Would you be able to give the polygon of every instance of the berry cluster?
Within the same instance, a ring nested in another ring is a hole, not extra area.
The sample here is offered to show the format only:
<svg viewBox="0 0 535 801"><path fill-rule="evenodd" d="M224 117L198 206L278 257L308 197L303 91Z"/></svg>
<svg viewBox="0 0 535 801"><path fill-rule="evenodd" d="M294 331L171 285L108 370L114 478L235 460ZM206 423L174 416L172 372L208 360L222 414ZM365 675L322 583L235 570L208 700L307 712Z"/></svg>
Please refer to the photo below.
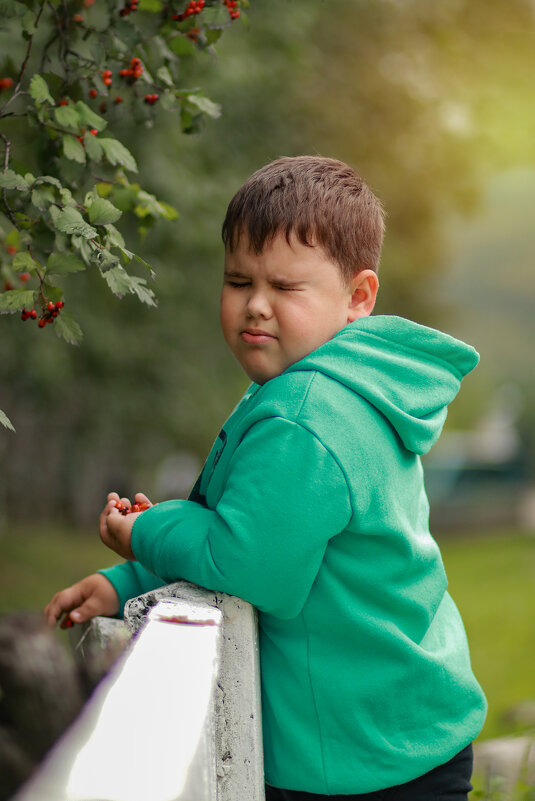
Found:
<svg viewBox="0 0 535 801"><path fill-rule="evenodd" d="M237 7L238 3L237 0L223 0L223 4L227 7L231 20L238 19L240 16L240 11Z"/></svg>
<svg viewBox="0 0 535 801"><path fill-rule="evenodd" d="M126 0L125 6L120 9L119 13L121 17L127 16L132 12L136 11L138 6L138 0Z"/></svg>
<svg viewBox="0 0 535 801"><path fill-rule="evenodd" d="M102 78L103 82L106 86L110 86L112 82L112 71L108 69L109 70L104 70L102 73Z"/></svg>
<svg viewBox="0 0 535 801"><path fill-rule="evenodd" d="M60 300L55 303L51 301L44 308L41 316L38 321L38 327L43 328L49 323L53 323L54 320L59 314L64 305L64 302ZM21 319L24 321L37 318L37 313L35 309L27 310L23 307L21 314Z"/></svg>
<svg viewBox="0 0 535 801"><path fill-rule="evenodd" d="M144 102L148 104L152 105L157 102L159 98L159 94L148 94L144 96Z"/></svg>
<svg viewBox="0 0 535 801"><path fill-rule="evenodd" d="M142 512L151 507L150 503L145 502L141 503L135 503L130 507L125 504L121 501L115 501L115 508L124 516L130 513L137 513Z"/></svg>
<svg viewBox="0 0 535 801"><path fill-rule="evenodd" d="M10 77L3 77L5 78L0 78L0 91L3 91L12 87L13 83L13 79Z"/></svg>
<svg viewBox="0 0 535 801"><path fill-rule="evenodd" d="M139 78L143 72L143 67L139 58L135 57L131 59L130 68L121 69L120 72L121 77L128 77L131 83L132 82Z"/></svg>
<svg viewBox="0 0 535 801"><path fill-rule="evenodd" d="M205 0L191 0L183 13L172 15L172 19L176 21L182 21L186 19L191 16L199 14L203 9L205 5Z"/></svg>

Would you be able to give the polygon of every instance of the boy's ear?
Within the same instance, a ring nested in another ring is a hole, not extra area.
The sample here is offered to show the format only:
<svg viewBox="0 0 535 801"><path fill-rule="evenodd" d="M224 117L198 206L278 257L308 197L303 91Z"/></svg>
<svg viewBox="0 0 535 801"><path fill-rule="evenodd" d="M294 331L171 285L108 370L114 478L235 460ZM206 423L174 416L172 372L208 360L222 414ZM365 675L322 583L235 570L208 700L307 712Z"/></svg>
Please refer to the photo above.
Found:
<svg viewBox="0 0 535 801"><path fill-rule="evenodd" d="M365 269L355 275L350 284L351 295L348 310L348 314L347 323L351 322L363 316L368 316L372 313L376 300L379 285L378 276L373 270Z"/></svg>

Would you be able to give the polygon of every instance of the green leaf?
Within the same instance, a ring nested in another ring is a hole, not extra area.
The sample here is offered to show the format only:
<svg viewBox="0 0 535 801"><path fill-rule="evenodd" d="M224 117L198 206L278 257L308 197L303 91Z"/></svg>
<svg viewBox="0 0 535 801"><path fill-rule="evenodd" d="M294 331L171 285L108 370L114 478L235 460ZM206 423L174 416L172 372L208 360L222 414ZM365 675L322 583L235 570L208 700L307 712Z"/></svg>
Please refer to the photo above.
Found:
<svg viewBox="0 0 535 801"><path fill-rule="evenodd" d="M91 128L95 128L100 132L104 130L107 126L107 120L97 114L88 106L84 102L79 100L74 105L79 117L81 124L86 125Z"/></svg>
<svg viewBox="0 0 535 801"><path fill-rule="evenodd" d="M14 257L12 264L12 268L16 271L24 272L29 271L34 271L38 266L28 251L22 251L17 253Z"/></svg>
<svg viewBox="0 0 535 801"><path fill-rule="evenodd" d="M106 227L108 232L107 238L107 242L112 246L117 246L121 248L125 248L125 242L123 237L119 230L112 224L108 224Z"/></svg>
<svg viewBox="0 0 535 801"><path fill-rule="evenodd" d="M156 306L155 296L153 291L146 286L146 280L136 276L130 276L133 284L131 291L135 292L141 302L151 306Z"/></svg>
<svg viewBox="0 0 535 801"><path fill-rule="evenodd" d="M95 229L85 222L81 214L75 208L68 207L63 209L54 221L54 227L61 232L69 234L75 234L83 237L87 239L97 238L98 234Z"/></svg>
<svg viewBox="0 0 535 801"><path fill-rule="evenodd" d="M107 197L112 194L113 190L113 186L109 183L99 182L94 186L97 192L100 197Z"/></svg>
<svg viewBox="0 0 535 801"><path fill-rule="evenodd" d="M86 159L85 151L82 145L74 136L68 135L63 135L63 151L66 158L81 163L85 163Z"/></svg>
<svg viewBox="0 0 535 801"><path fill-rule="evenodd" d="M31 97L38 103L42 103L47 101L54 105L54 101L49 91L47 83L39 74L34 74L31 80L29 89Z"/></svg>
<svg viewBox="0 0 535 801"><path fill-rule="evenodd" d="M25 5L17 0L0 0L0 18L12 18L24 16L27 10Z"/></svg>
<svg viewBox="0 0 535 801"><path fill-rule="evenodd" d="M84 141L85 149L87 156L93 161L99 162L102 158L103 153L103 149L98 138L90 133L86 133L84 137Z"/></svg>
<svg viewBox="0 0 535 801"><path fill-rule="evenodd" d="M28 10L23 16L22 21L22 26L24 31L31 36L35 33L36 29L34 22L35 16L32 12Z"/></svg>
<svg viewBox="0 0 535 801"><path fill-rule="evenodd" d="M89 209L89 221L95 225L104 225L115 222L122 216L122 212L109 201L103 198L97 198L91 205Z"/></svg>
<svg viewBox="0 0 535 801"><path fill-rule="evenodd" d="M188 102L192 104L209 116L213 118L218 118L221 114L221 106L215 103L208 98L197 94L190 94L187 98Z"/></svg>
<svg viewBox="0 0 535 801"><path fill-rule="evenodd" d="M65 340L68 344L78 345L83 337L83 333L79 325L73 317L63 309L54 322L54 327L58 335Z"/></svg>
<svg viewBox="0 0 535 801"><path fill-rule="evenodd" d="M207 45L213 45L218 41L221 36L223 32L221 28L212 28L206 30L205 33L206 41Z"/></svg>
<svg viewBox="0 0 535 801"><path fill-rule="evenodd" d="M0 411L0 424L12 431L16 431L13 425L5 413L1 410Z"/></svg>
<svg viewBox="0 0 535 801"><path fill-rule="evenodd" d="M56 286L44 282L43 287L43 292L46 297L50 300L56 302L63 299L63 290Z"/></svg>
<svg viewBox="0 0 535 801"><path fill-rule="evenodd" d="M16 189L24 191L29 189L29 185L23 176L19 175L10 169L8 169L0 174L0 187L6 189Z"/></svg>
<svg viewBox="0 0 535 801"><path fill-rule="evenodd" d="M120 266L120 262L119 258L108 249L104 249L99 252L98 256L98 260L99 264L102 274L103 274L110 270Z"/></svg>
<svg viewBox="0 0 535 801"><path fill-rule="evenodd" d="M178 56L190 56L195 54L195 46L193 42L182 34L178 34L169 44L170 49ZM204 12L205 14L207 9L206 8Z"/></svg>
<svg viewBox="0 0 535 801"><path fill-rule="evenodd" d="M76 133L79 129L81 124L80 116L73 104L65 106L59 106L54 109L54 116L58 124L63 128L69 129Z"/></svg>
<svg viewBox="0 0 535 801"><path fill-rule="evenodd" d="M159 205L165 210L162 216L169 220L174 220L179 218L179 211L167 203L163 201L159 201Z"/></svg>
<svg viewBox="0 0 535 801"><path fill-rule="evenodd" d="M202 15L203 23L206 27L216 27L218 28L227 27L229 23L229 19L228 10L221 4L205 8Z"/></svg>
<svg viewBox="0 0 535 801"><path fill-rule="evenodd" d="M53 190L46 188L36 189L32 189L31 197L33 205L40 210L46 210L55 200Z"/></svg>
<svg viewBox="0 0 535 801"><path fill-rule="evenodd" d="M65 253L55 252L50 255L47 262L47 273L58 275L69 273L73 273L85 270L85 266L81 260L69 253Z"/></svg>
<svg viewBox="0 0 535 801"><path fill-rule="evenodd" d="M168 68L164 65L159 68L156 74L160 81L170 87L174 86L174 82Z"/></svg>
<svg viewBox="0 0 535 801"><path fill-rule="evenodd" d="M34 298L34 292L31 290L11 290L0 293L0 313L9 312L14 312L23 308L33 306Z"/></svg>
<svg viewBox="0 0 535 801"><path fill-rule="evenodd" d="M121 297L126 293L131 291L132 284L130 275L120 266L118 266L101 273L103 276L112 292L117 296Z"/></svg>
<svg viewBox="0 0 535 801"><path fill-rule="evenodd" d="M49 183L55 186L59 189L62 189L62 185L60 181L56 178L51 176L45 176L38 176L35 180L35 184L45 183Z"/></svg>
<svg viewBox="0 0 535 801"><path fill-rule="evenodd" d="M60 196L64 206L69 206L75 207L77 204L70 190L66 187L61 187L60 192Z"/></svg>
<svg viewBox="0 0 535 801"><path fill-rule="evenodd" d="M129 170L136 172L138 171L137 165L134 158L127 148L122 143L117 140L109 138L100 138L99 141L104 151L107 160L113 165L119 164Z"/></svg>

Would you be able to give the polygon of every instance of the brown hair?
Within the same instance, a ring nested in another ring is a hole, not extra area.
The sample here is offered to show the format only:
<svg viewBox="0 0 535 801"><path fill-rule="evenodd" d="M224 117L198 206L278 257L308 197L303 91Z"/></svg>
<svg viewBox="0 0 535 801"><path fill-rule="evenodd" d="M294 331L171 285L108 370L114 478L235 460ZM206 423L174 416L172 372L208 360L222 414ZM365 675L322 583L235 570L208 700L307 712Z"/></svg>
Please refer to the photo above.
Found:
<svg viewBox="0 0 535 801"><path fill-rule="evenodd" d="M310 246L319 245L340 268L346 282L362 269L371 269L377 272L384 233L384 212L380 202L364 182L350 166L338 160L316 156L283 157L256 171L237 192L229 204L222 229L223 242L232 253L238 245L240 236L244 231L248 238L250 249L258 255L278 233L284 233L289 243L292 232L302 244Z"/></svg>

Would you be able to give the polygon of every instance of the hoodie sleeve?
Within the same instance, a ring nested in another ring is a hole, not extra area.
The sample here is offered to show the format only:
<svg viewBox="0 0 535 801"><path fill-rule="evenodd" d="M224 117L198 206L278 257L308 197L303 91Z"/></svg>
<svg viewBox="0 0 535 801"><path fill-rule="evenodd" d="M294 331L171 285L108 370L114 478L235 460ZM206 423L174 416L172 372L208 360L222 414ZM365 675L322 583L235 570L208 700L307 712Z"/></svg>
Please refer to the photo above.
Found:
<svg viewBox="0 0 535 801"><path fill-rule="evenodd" d="M300 612L320 567L329 539L345 528L351 516L350 496L344 475L334 457L310 431L296 423L280 418L268 418L257 423L250 429L232 456L225 488L214 510L193 502L180 500L163 502L144 512L135 522L132 534L132 550L144 568L170 582L182 578L208 588L239 596L262 610L283 618L291 618Z"/></svg>
<svg viewBox="0 0 535 801"><path fill-rule="evenodd" d="M122 617L124 613L124 606L129 599L145 593L162 586L165 582L145 569L138 562L126 561L126 562L107 568L97 571L108 579L113 586L119 596L120 606L118 617Z"/></svg>

